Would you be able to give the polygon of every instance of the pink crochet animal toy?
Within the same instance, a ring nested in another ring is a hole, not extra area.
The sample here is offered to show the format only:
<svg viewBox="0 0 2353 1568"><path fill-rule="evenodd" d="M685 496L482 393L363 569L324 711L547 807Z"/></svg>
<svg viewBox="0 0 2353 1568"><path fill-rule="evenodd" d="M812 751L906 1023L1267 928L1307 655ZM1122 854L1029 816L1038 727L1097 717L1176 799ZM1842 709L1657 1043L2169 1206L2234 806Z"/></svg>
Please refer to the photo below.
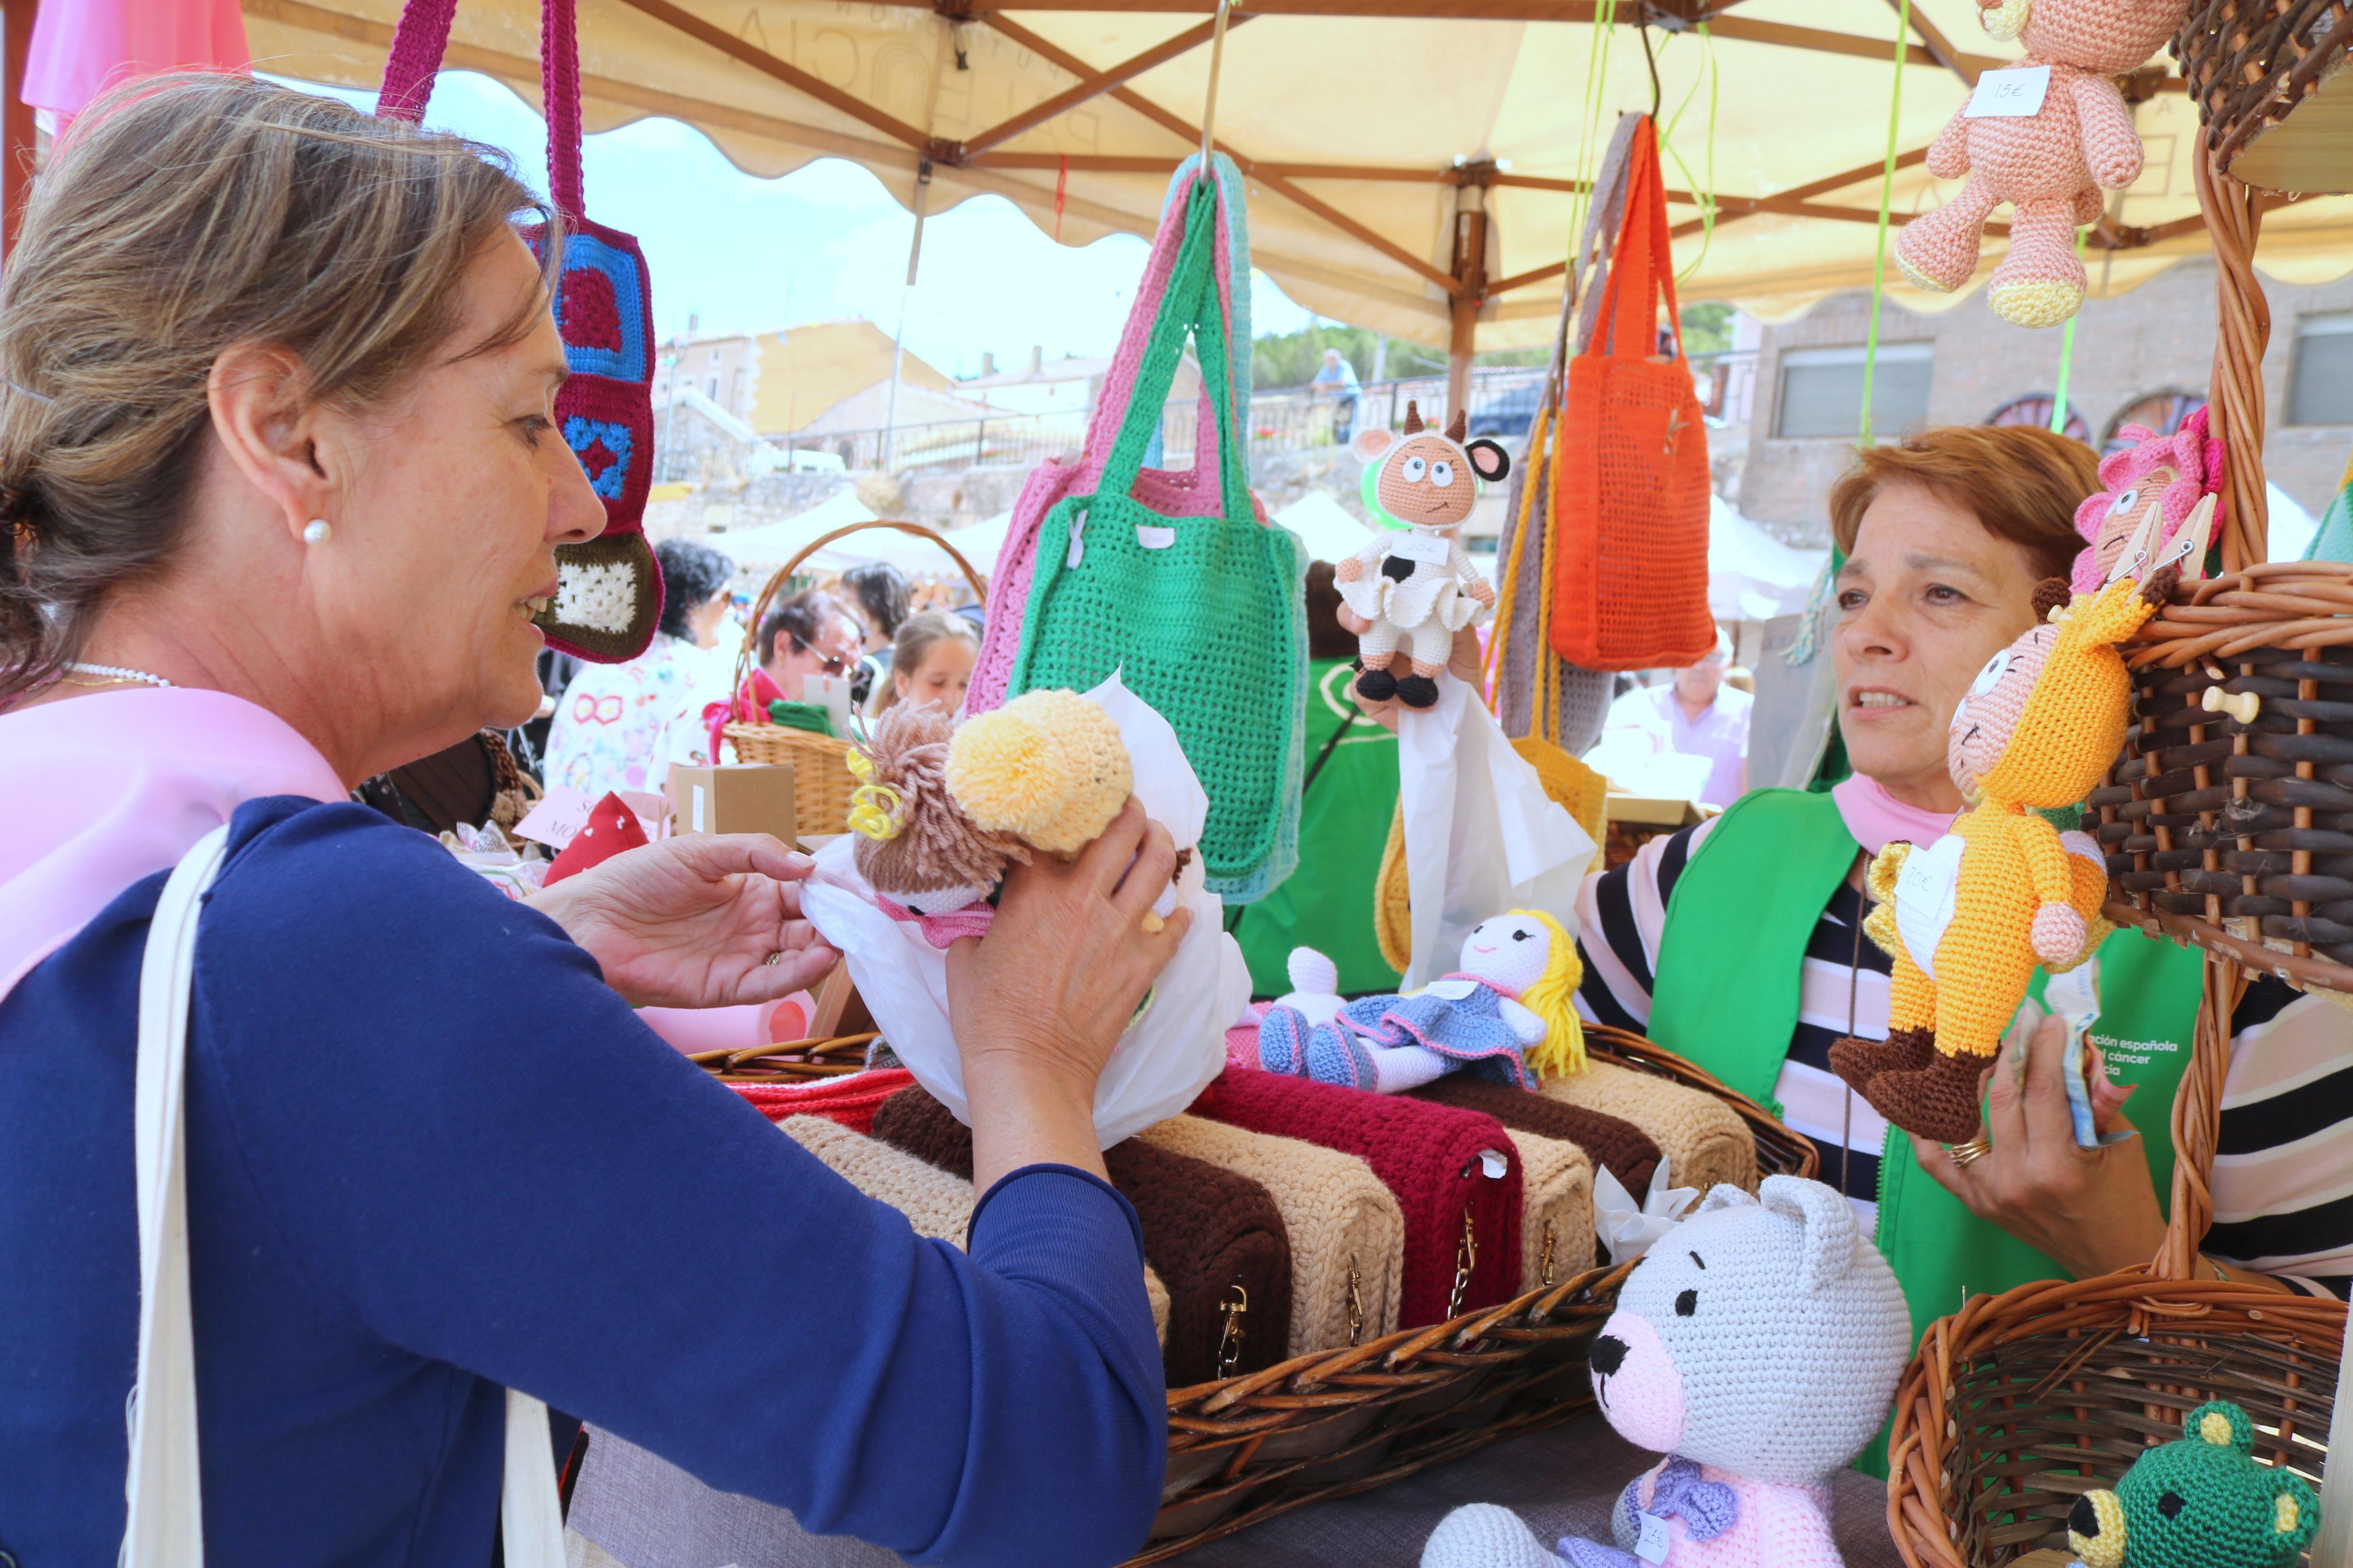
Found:
<svg viewBox="0 0 2353 1568"><path fill-rule="evenodd" d="M1938 179L1968 178L1960 194L1943 207L1911 220L1898 235L1894 252L1906 278L1924 289L1946 293L1964 286L1976 268L1984 223L1995 205L2013 203L2009 252L1992 274L1988 298L1996 315L2021 326L2048 328L2074 314L2089 284L2073 247L2075 228L2099 219L2104 191L2128 187L2142 173L2145 152L2115 77L2142 65L2183 24L2188 0L1978 0L1985 28L1998 39L2021 38L2025 48L2015 68L2048 73L2038 108L2028 115L1971 114L1978 94L1947 125L1927 152L1926 167ZM2034 78L2008 78L2031 100Z"/></svg>
<svg viewBox="0 0 2353 1568"><path fill-rule="evenodd" d="M2154 510L2162 513L2151 547L2151 559L2160 559L2204 496L2217 496L2217 508L2210 537L2220 537L2223 517L2223 445L2209 434L2209 410L2202 406L2189 415L2171 436L2159 436L2140 426L2126 426L2119 434L2135 444L2103 459L2098 467L2103 491L2086 499L2078 509L2074 526L2088 543L2073 568L2071 587L2075 594L2097 593L2123 550ZM2197 563L2183 563L2183 576L2198 576Z"/></svg>

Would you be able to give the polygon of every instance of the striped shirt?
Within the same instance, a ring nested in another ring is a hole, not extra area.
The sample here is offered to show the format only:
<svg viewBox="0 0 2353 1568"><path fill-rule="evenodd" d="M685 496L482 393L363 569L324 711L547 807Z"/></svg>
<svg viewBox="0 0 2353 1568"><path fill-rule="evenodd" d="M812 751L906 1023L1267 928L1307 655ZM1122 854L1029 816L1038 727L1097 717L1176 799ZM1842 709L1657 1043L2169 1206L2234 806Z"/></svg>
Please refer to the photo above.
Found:
<svg viewBox="0 0 2353 1568"><path fill-rule="evenodd" d="M2347 1294L2353 1279L2353 1014L2263 976L2251 982L2237 1009L2212 1184L2215 1213L2207 1254L2276 1275L2312 1293ZM1887 1123L1829 1069L1828 1048L1841 1036L1883 1040L1888 1030L1890 960L1858 927L1870 905L1842 882L1810 932L1801 970L1799 1020L1774 1091L1788 1124L1814 1142L1821 1152L1820 1178L1843 1190L1866 1227L1875 1224L1879 1172ZM1588 1019L1641 1033L1647 1026L1667 901L1689 858L1720 818L1646 842L1631 861L1585 879L1577 905L1580 954L1586 965L1577 1007Z"/></svg>

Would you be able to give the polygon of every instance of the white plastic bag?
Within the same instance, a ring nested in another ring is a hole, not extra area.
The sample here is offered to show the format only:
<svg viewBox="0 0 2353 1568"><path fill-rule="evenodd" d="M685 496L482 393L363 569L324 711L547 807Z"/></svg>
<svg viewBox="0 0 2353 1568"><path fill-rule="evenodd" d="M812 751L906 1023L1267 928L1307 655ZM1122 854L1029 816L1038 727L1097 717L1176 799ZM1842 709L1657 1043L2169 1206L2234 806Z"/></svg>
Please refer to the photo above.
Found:
<svg viewBox="0 0 2353 1568"><path fill-rule="evenodd" d="M1495 915L1518 907L1540 910L1575 930L1574 900L1595 847L1567 810L1546 795L1534 767L1514 752L1497 722L1464 683L1451 677L1440 680L1439 700L1430 710L1400 710L1399 756L1403 840L1407 861L1412 953L1403 984L1414 990L1452 969L1471 928Z"/></svg>
<svg viewBox="0 0 2353 1568"><path fill-rule="evenodd" d="M1106 1148L1188 1107L1225 1064L1224 1030L1250 1002L1250 976L1240 949L1223 931L1222 900L1203 889L1202 860L1197 851L1158 907L1165 911L1179 901L1192 910L1192 921L1173 960L1155 984L1149 1003L1115 1047L1098 1083L1093 1114L1099 1144ZM948 1008L945 952L931 946L914 924L892 920L880 910L853 861L854 836L843 836L818 851L816 874L803 886L802 910L828 944L839 950L883 1038L921 1084L967 1125L969 1116ZM1177 848L1198 847L1208 800L1168 722L1114 677L1086 695L1113 718L1131 755L1137 795L1149 816L1167 828Z"/></svg>

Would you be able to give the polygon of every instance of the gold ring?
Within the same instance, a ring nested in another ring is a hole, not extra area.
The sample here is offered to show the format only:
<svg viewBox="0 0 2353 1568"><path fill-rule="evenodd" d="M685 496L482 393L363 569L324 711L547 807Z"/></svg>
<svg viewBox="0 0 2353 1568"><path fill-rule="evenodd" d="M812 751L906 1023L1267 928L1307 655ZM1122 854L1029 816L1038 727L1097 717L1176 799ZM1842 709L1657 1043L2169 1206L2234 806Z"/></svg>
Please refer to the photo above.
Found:
<svg viewBox="0 0 2353 1568"><path fill-rule="evenodd" d="M1947 1152L1957 1168L1964 1168L1990 1152L1990 1140L1984 1135L1963 1143L1948 1146Z"/></svg>

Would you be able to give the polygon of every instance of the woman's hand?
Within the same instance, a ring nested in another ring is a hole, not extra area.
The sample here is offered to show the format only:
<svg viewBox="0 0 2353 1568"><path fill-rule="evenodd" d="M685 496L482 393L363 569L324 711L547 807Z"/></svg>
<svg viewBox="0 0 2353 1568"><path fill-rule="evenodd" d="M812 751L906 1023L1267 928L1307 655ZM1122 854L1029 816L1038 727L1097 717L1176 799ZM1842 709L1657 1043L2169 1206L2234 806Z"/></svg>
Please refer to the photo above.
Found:
<svg viewBox="0 0 2353 1568"><path fill-rule="evenodd" d="M1985 1131L1991 1152L1963 1167L1942 1146L1914 1135L1915 1154L1925 1172L1961 1200L1970 1211L2045 1253L2079 1279L2151 1261L2161 1247L2166 1226L2140 1136L2089 1151L2077 1147L2063 1079L2066 1032L2061 1018L2043 1019L2028 1044L2023 1078L1998 1066L1990 1070ZM2121 1110L2131 1091L2116 1089L2094 1053L2089 1065L2095 1127L2101 1132L2136 1132Z"/></svg>
<svg viewBox="0 0 2353 1568"><path fill-rule="evenodd" d="M958 940L948 954L948 989L975 1140L975 1187L984 1193L1000 1177L1029 1163L1058 1163L1103 1173L1092 1118L1095 1081L1151 984L1173 956L1189 923L1190 912L1180 906L1157 932L1145 933L1143 919L1169 881L1176 865L1171 837L1132 797L1104 833L1069 863L1047 855L1011 871L987 937Z"/></svg>
<svg viewBox="0 0 2353 1568"><path fill-rule="evenodd" d="M838 958L801 916L799 883L810 873L811 860L766 835L683 834L620 854L533 896L529 905L555 921L600 963L607 982L634 1005L706 1007L764 1002L791 994L822 978Z"/></svg>
<svg viewBox="0 0 2353 1568"><path fill-rule="evenodd" d="M1446 672L1471 686L1474 691L1484 689L1483 649L1475 628L1467 626L1454 633ZM1352 683L1348 692L1363 714L1393 732L1397 730L1399 704L1394 700L1373 701L1356 694ZM1336 613L1341 626L1359 637L1372 624L1344 605ZM1400 679L1411 673L1412 659L1409 652L1394 653L1388 668Z"/></svg>

